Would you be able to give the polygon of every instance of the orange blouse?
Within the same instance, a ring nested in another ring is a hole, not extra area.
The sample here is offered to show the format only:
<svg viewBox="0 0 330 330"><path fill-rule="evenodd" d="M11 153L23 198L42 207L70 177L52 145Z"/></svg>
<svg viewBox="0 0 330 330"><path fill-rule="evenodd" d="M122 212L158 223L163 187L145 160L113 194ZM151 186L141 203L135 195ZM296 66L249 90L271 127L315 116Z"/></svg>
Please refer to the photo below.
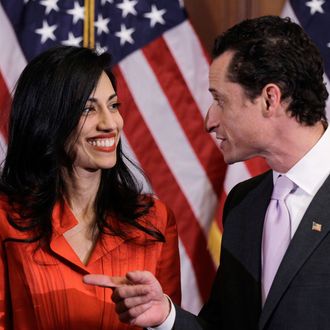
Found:
<svg viewBox="0 0 330 330"><path fill-rule="evenodd" d="M36 249L38 243L32 243L5 241L6 238L27 238L27 234L18 231L9 224L7 218L7 205L2 198L0 205L0 329L38 330L64 330L68 329L77 330L111 329L115 330L128 329L140 329L120 322L114 309L114 305L111 300L112 289L104 288L84 284L82 280L83 275L95 273L117 276L121 276L132 270L147 270L153 273L159 280L164 290L176 303L180 304L181 297L179 256L177 232L174 216L158 199L147 219L165 235L166 243L152 241L147 244L143 244L146 234L136 229L130 230L130 239L124 240L116 236L104 235L98 239L86 266L82 263L62 234L76 225L77 221L68 206L57 203L53 211L53 234L49 248Z"/></svg>

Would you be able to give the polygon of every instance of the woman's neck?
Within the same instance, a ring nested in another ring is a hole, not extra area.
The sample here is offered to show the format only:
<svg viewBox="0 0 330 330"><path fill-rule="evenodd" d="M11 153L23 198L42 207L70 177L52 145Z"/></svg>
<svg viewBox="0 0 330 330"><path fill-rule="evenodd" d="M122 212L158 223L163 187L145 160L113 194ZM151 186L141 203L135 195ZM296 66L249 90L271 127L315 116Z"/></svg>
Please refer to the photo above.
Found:
<svg viewBox="0 0 330 330"><path fill-rule="evenodd" d="M94 206L95 200L99 186L101 177L101 170L93 172L85 171L80 170L80 171L73 169L73 171L69 173L68 170L63 170L63 176L65 187L65 197L68 204L71 209L79 222L84 222L87 224L91 224L94 220Z"/></svg>

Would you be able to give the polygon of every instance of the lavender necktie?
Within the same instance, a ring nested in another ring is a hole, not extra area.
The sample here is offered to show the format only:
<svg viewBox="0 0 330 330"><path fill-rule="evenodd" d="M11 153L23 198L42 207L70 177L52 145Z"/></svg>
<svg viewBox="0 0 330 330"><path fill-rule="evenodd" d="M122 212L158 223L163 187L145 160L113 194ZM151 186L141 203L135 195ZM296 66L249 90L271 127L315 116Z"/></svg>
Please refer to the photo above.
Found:
<svg viewBox="0 0 330 330"><path fill-rule="evenodd" d="M266 213L263 232L262 253L262 304L264 305L266 298L268 294L276 273L289 244L291 239L291 232L290 215L284 200L294 188L295 186L293 182L285 176L279 176L276 181L268 208Z"/></svg>

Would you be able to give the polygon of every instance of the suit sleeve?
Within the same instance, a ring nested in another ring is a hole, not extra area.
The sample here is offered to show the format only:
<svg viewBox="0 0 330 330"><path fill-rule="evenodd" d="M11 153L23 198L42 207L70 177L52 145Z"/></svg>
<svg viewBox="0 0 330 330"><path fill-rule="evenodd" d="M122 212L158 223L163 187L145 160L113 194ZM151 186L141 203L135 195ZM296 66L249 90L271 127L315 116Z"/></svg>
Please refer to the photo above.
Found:
<svg viewBox="0 0 330 330"><path fill-rule="evenodd" d="M189 329L190 330L221 330L221 303L219 299L221 293L220 286L220 273L219 268L217 272L216 278L213 283L211 295L207 303L203 307L201 311L198 316L196 316L176 306L176 317L174 325L173 330ZM230 206L232 198L235 194L231 192L228 197L225 204L224 208L223 219L225 219L227 215L230 210ZM223 255L221 255L221 259L223 259Z"/></svg>
<svg viewBox="0 0 330 330"><path fill-rule="evenodd" d="M193 314L182 309L178 306L175 306L176 311L176 315L175 322L173 328L173 330L180 330L184 329L195 330L205 330L209 329L206 323L204 323L202 319L194 315Z"/></svg>
<svg viewBox="0 0 330 330"><path fill-rule="evenodd" d="M178 243L178 236L176 224L175 217L173 213L170 209L166 207L166 224L164 233L165 241L162 245L160 258L157 264L156 276L160 283L163 289L164 293L168 295L172 300L172 301L180 306L181 300L180 268L180 261Z"/></svg>
<svg viewBox="0 0 330 330"><path fill-rule="evenodd" d="M220 273L218 268L217 274L212 287L211 296L208 301L203 307L201 311L198 316L196 316L176 306L176 317L173 329L174 330L188 329L193 330L211 330L215 329L220 330L221 321L219 318L221 317L220 306L221 302L219 301L220 293ZM231 202L235 193L235 188L228 196L224 206L223 219L224 221L231 208ZM221 254L221 260L223 257Z"/></svg>
<svg viewBox="0 0 330 330"><path fill-rule="evenodd" d="M220 302L221 292L220 288L221 278L220 280L221 274L220 269L218 268L215 280L214 279L210 297L204 306L198 316L196 316L176 306L176 317L173 329L174 330L188 329L193 330L221 330L221 308L221 300ZM225 203L224 210L223 219L225 219L230 210L234 194L236 193L232 192L230 193ZM223 264L225 255L221 254L221 259L220 264Z"/></svg>

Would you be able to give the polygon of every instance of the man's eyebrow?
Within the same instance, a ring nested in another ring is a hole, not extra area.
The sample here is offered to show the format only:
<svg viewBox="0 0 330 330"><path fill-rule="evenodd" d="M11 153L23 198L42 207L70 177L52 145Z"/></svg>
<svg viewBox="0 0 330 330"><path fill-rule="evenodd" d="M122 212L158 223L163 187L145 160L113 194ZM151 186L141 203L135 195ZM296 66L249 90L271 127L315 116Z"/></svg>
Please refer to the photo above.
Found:
<svg viewBox="0 0 330 330"><path fill-rule="evenodd" d="M216 95L224 99L227 99L226 94L222 93L222 92L217 90L213 88L210 88L208 89L209 91L212 95Z"/></svg>

